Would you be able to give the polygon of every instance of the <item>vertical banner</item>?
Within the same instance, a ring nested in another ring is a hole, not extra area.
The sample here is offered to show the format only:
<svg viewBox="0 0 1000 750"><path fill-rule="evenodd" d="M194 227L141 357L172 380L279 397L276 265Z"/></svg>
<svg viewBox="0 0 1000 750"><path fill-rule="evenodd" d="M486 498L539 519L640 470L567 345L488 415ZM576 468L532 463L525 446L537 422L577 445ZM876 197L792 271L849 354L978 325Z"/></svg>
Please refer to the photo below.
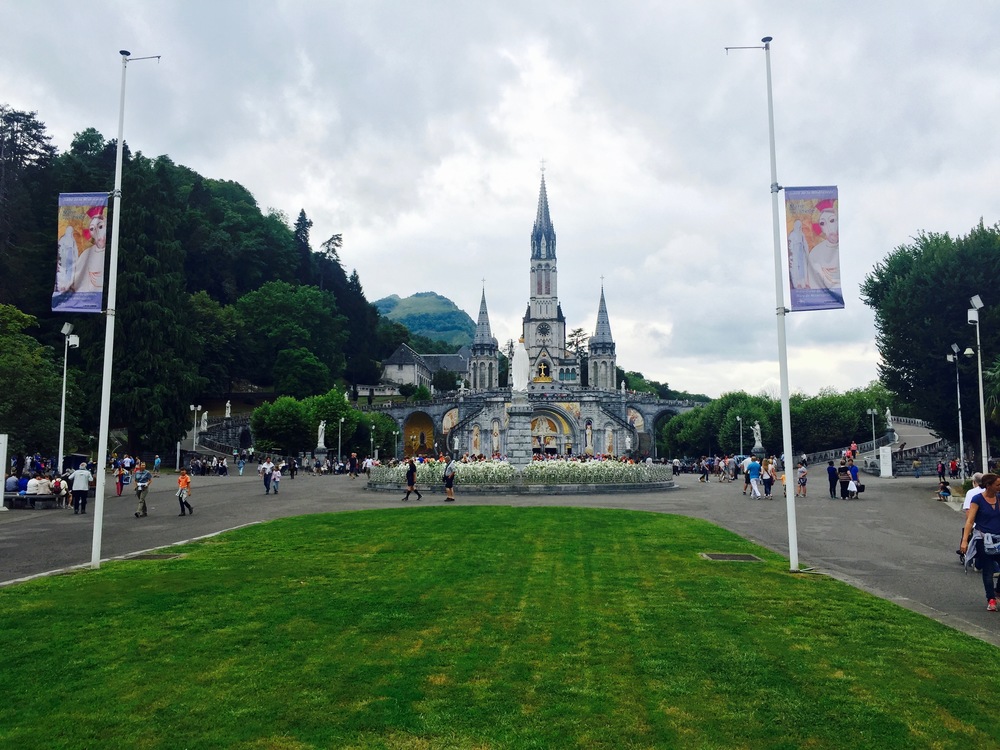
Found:
<svg viewBox="0 0 1000 750"><path fill-rule="evenodd" d="M788 244L790 294L792 311L844 308L839 251L838 191L836 186L816 187L785 187L786 229Z"/></svg>
<svg viewBox="0 0 1000 750"><path fill-rule="evenodd" d="M68 193L59 195L58 218L58 250L55 285L52 300L52 311L57 312L101 312L104 288L107 204L109 199L107 193Z"/></svg>

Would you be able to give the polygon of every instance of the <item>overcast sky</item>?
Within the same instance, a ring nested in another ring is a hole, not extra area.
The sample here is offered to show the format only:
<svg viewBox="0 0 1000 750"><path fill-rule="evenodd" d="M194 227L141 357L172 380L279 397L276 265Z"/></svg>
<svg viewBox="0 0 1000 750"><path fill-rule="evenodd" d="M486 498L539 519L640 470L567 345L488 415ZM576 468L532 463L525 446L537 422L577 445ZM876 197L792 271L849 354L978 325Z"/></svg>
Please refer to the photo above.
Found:
<svg viewBox="0 0 1000 750"><path fill-rule="evenodd" d="M163 59L129 63L124 140L148 156L165 154L207 177L239 181L262 206L311 217L313 249L335 232L344 235L343 264L358 271L369 300L433 290L450 298L475 318L484 281L493 332L500 342L518 336L527 302L530 244L542 159L558 244L559 294L568 327L594 331L602 279L620 366L680 389L717 396L732 389L779 394L764 51L723 51L774 36L771 52L779 184L839 186L845 309L787 316L790 389L808 394L863 386L878 376L872 311L860 302L859 287L875 263L922 231L966 234L981 218L990 226L999 219L1000 3L759 1L637 2L506 0L490 2L75 1L0 0L5 34L0 50L0 102L38 113L61 151L86 126L116 137L122 50Z"/></svg>

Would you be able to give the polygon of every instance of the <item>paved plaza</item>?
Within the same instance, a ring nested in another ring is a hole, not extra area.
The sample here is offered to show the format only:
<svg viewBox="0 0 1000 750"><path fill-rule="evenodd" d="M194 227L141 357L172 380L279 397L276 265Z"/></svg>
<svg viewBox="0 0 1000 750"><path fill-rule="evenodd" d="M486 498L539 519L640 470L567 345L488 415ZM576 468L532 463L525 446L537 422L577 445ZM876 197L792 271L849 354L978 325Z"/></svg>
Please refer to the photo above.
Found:
<svg viewBox="0 0 1000 750"><path fill-rule="evenodd" d="M829 500L825 475L811 479L808 498L796 500L800 565L832 576L987 641L1000 646L1000 613L986 613L980 576L975 570L966 575L955 553L963 519L958 504L936 501L936 478L932 476L883 479L867 476L865 499L856 501ZM134 494L115 497L113 482L106 502L102 558L110 558L150 550L253 523L295 515L365 509L412 508L442 503L443 497L438 487L422 488L425 500L402 503L397 493L366 492L364 479L299 475L294 480L283 478L280 496L266 496L255 474L242 477L195 477L192 500L196 514L178 518L175 477L167 474L154 481L149 498L149 517L134 519ZM521 495L465 496L457 484L455 510L465 505L568 506L624 509L686 515L706 519L786 556L788 548L785 498L750 500L741 494L742 483L699 483L697 474L681 475L674 490L635 494L536 496ZM93 514L82 518L64 510L23 510L0 513L0 581L7 582L88 563L91 556ZM727 601L724 606L739 607L739 601Z"/></svg>

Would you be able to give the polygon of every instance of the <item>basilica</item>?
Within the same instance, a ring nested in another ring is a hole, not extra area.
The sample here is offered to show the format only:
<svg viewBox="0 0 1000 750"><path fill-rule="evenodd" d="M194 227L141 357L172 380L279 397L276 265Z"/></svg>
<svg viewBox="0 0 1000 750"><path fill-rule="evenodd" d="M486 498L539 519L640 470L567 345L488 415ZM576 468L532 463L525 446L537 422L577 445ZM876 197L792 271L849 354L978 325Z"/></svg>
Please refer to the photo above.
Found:
<svg viewBox="0 0 1000 750"><path fill-rule="evenodd" d="M533 453L551 455L654 455L654 427L677 412L677 405L648 394L637 394L616 388L616 352L602 284L594 331L588 342L585 373L578 355L566 346L567 323L558 298L557 243L543 174L541 180L537 211L530 239L530 294L521 330L529 364L527 395L531 408L531 437ZM449 356L448 369L466 373L467 387L426 404L402 404L385 407L400 424L403 455L448 452L499 457L508 454L507 433L511 389L499 387L499 345L491 331L484 289L473 344ZM446 365L430 355L420 355L405 345L384 362L384 380L396 382L429 383L433 370Z"/></svg>

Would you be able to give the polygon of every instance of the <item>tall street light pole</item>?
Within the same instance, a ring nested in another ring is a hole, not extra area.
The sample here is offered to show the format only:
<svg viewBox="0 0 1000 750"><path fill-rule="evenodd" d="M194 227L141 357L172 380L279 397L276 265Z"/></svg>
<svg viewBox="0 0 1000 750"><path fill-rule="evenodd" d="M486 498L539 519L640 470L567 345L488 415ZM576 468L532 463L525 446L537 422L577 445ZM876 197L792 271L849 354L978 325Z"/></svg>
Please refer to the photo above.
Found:
<svg viewBox="0 0 1000 750"><path fill-rule="evenodd" d="M58 462L57 471L61 474L64 470L65 456L64 451L65 443L64 439L65 433L66 392L67 388L67 372L68 352L69 348L79 348L79 335L72 335L73 325L69 323L65 323L62 327L61 331L64 336L64 353L60 423L58 454Z"/></svg>
<svg viewBox="0 0 1000 750"><path fill-rule="evenodd" d="M981 298L978 294L969 299L972 306L968 311L968 323L975 326L976 332L978 367L979 395L980 419L980 436L982 451L981 465L983 474L988 473L989 452L986 434L985 408L981 347L979 316L979 311L984 305Z"/></svg>
<svg viewBox="0 0 1000 750"><path fill-rule="evenodd" d="M95 505L91 563L93 570L100 567L104 504L104 491L106 480L106 458L108 450L112 370L116 308L116 300L121 211L125 100L127 63L131 60L159 59L159 55L140 58L130 58L130 51L120 50L122 66L121 77L119 117L113 202L112 237L109 260L105 340L100 412Z"/></svg>
<svg viewBox="0 0 1000 750"><path fill-rule="evenodd" d="M951 345L954 354L947 355L947 360L955 362L956 380L956 388L958 415L959 440L960 456L960 477L964 483L965 475L964 440L963 430L959 373L959 366L958 368L960 350L956 343ZM971 356L971 350L966 350L966 356Z"/></svg>
<svg viewBox="0 0 1000 750"><path fill-rule="evenodd" d="M342 446L342 428L345 418L339 418L338 431L338 450L337 461L339 465L342 455L341 444Z"/></svg>
<svg viewBox="0 0 1000 750"><path fill-rule="evenodd" d="M873 461L876 456L876 444L875 421L875 415L878 413L876 409L870 409L872 408L866 410L866 413L871 417L873 442Z"/></svg>
<svg viewBox="0 0 1000 750"><path fill-rule="evenodd" d="M738 415L736 418L739 424L740 440L740 455L742 456L744 455L743 446L743 423L742 416Z"/></svg>
<svg viewBox="0 0 1000 750"><path fill-rule="evenodd" d="M785 317L789 311L784 305L783 279L782 238L779 223L779 192L781 188L777 179L775 137L770 48L772 37L767 36L760 39L764 46L742 47L726 47L727 52L731 49L763 49L765 53L769 134L771 211L772 223L777 334L783 444L783 460L786 464L792 460L792 450L789 381L787 357ZM788 532L790 572L799 572L795 496L786 492L786 511Z"/></svg>
<svg viewBox="0 0 1000 750"><path fill-rule="evenodd" d="M375 425L371 423L370 440L370 447L369 458L374 458L374 435Z"/></svg>
<svg viewBox="0 0 1000 750"><path fill-rule="evenodd" d="M202 409L201 405L193 405L193 404L188 407L194 414L194 418L192 436L192 452L196 451L198 424L198 412Z"/></svg>

